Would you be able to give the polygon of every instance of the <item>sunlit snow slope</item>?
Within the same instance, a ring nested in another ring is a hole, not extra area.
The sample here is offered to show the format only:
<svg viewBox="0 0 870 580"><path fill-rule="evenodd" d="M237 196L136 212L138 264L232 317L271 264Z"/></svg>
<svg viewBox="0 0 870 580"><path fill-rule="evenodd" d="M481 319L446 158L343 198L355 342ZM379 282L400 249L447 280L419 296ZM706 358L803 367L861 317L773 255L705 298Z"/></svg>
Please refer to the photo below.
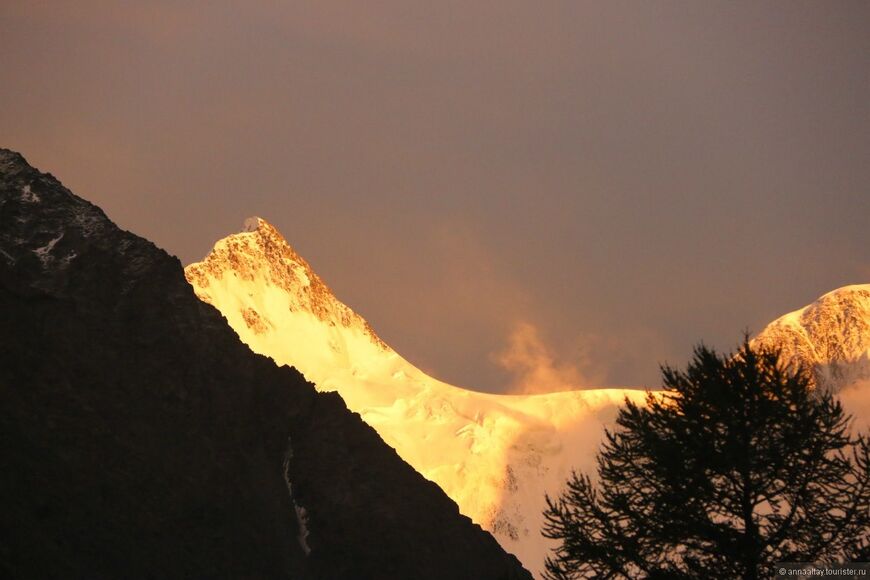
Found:
<svg viewBox="0 0 870 580"><path fill-rule="evenodd" d="M591 473L602 434L602 426L612 421L625 396L640 402L645 394L639 390L601 389L528 396L491 395L454 387L424 374L385 344L362 318L336 299L330 290L272 225L257 217L246 221L246 231L218 241L204 261L187 266L186 275L199 297L219 309L239 335L253 350L298 368L322 390L336 390L411 466L436 483L459 504L461 511L492 532L505 549L515 554L532 572L539 572L551 543L540 536L545 493L557 494L573 467Z"/></svg>
<svg viewBox="0 0 870 580"><path fill-rule="evenodd" d="M820 387L833 390L842 401L846 410L856 418L856 424L861 430L870 427L870 284L846 286L827 293L808 306L787 314L770 323L754 340L758 343L782 348L784 357L791 363L811 369L816 383Z"/></svg>
<svg viewBox="0 0 870 580"><path fill-rule="evenodd" d="M870 284L847 286L827 293L808 306L787 314L770 323L755 339L758 343L781 346L784 355L794 363L800 363L812 369L817 385L837 391L855 382L870 379L870 288Z"/></svg>

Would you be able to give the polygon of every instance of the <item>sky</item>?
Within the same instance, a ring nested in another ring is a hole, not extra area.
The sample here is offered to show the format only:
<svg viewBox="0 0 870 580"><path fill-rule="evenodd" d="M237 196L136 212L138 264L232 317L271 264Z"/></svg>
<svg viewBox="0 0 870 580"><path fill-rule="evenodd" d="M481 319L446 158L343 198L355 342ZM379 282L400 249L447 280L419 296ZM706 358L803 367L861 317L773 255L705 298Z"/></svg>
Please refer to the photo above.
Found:
<svg viewBox="0 0 870 580"><path fill-rule="evenodd" d="M179 2L3 0L0 8L0 146L19 150L30 162L102 208L117 224L152 240L186 264L201 259L217 239L241 230L244 219L257 214L274 224L343 300L367 319L383 339L423 370L454 384L495 392L529 392L593 386L657 386L660 364L684 365L698 341L729 351L749 332L841 285L870 282L870 7L867 1L766 2L566 1Z"/></svg>

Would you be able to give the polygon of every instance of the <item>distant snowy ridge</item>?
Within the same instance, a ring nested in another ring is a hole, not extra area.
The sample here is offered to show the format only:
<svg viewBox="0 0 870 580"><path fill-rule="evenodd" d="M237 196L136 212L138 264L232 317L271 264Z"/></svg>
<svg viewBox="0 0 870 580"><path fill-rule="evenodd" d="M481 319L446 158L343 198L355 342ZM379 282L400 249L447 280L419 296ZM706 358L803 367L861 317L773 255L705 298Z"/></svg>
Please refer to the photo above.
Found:
<svg viewBox="0 0 870 580"><path fill-rule="evenodd" d="M611 423L625 397L641 402L645 392L631 389L600 389L527 396L485 394L448 385L425 374L384 343L363 318L341 303L272 225L258 217L246 221L245 230L218 241L204 261L186 267L186 275L199 297L219 309L244 342L257 352L272 357L277 363L294 365L321 390L338 390L350 409L359 413L404 460L437 484L460 505L460 510L494 534L505 549L517 555L532 572L540 572L551 543L540 536L545 493L557 494L573 468L592 472L604 425Z"/></svg>
<svg viewBox="0 0 870 580"><path fill-rule="evenodd" d="M772 322L755 337L754 343L781 348L785 359L791 364L804 366L812 371L815 382L821 387L839 391L858 382L870 380L870 284L846 286L827 293L808 306L784 315Z"/></svg>

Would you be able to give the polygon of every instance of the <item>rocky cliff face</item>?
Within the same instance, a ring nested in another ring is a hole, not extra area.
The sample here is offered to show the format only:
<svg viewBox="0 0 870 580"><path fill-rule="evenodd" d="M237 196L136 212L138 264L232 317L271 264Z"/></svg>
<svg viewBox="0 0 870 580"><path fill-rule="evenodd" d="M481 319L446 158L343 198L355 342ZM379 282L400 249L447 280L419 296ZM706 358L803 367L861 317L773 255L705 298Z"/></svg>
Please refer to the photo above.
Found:
<svg viewBox="0 0 870 580"><path fill-rule="evenodd" d="M0 576L18 578L208 577L213 578L526 578L530 575L487 534L462 515L439 488L412 470L334 394L316 392L296 371L249 352L214 308L196 299L177 260L145 240L115 227L98 208L73 195L51 176L32 169L19 154L0 149L0 407L0 508Z"/></svg>

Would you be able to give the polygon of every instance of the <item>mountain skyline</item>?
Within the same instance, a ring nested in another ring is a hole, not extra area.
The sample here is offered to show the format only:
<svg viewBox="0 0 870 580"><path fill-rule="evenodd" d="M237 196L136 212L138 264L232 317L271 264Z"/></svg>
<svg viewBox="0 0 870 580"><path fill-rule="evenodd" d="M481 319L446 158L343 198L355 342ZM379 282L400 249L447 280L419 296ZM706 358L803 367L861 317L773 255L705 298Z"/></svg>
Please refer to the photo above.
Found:
<svg viewBox="0 0 870 580"><path fill-rule="evenodd" d="M279 228L353 309L377 326L380 335L414 364L451 384L473 384L492 392L523 392L530 376L586 385L653 385L658 379L658 363L681 360L698 339L729 349L744 326L752 330L834 288L870 280L867 184L870 180L870 80L865 73L870 13L867 2L760 4L756 3L578 2L477 4L384 2L374 6L325 2L241 6L234 2L121 4L92 0L45 4L15 0L0 5L0 52L3 56L0 121L4 141L107 210L123 227L140 232L190 264L248 215L263 215ZM550 363L538 373L527 361Z"/></svg>
<svg viewBox="0 0 870 580"><path fill-rule="evenodd" d="M545 495L556 496L573 469L590 474L605 428L612 429L618 407L627 399L639 404L645 400L645 391L628 389L584 389L526 395L494 395L474 391L475 385L447 385L416 368L377 335L371 324L340 301L325 282L272 224L256 216L245 221L244 230L218 240L204 260L187 265L184 273L200 299L218 309L243 342L255 352L298 369L322 391L334 391L416 470L439 485L471 519L493 534L507 552L513 553L536 575L543 571L543 561L553 544L536 533L541 527ZM783 350L785 363L805 366L817 374L819 387L836 391L862 427L868 419L867 380L870 376L870 285L846 287L829 292L810 305L771 322L752 342Z"/></svg>
<svg viewBox="0 0 870 580"><path fill-rule="evenodd" d="M0 578L279 578L298 580L522 580L579 577L759 577L769 573L851 571L870 555L870 1L504 0L497 2L378 0L232 1L1 0L0 5L0 487Z"/></svg>
<svg viewBox="0 0 870 580"><path fill-rule="evenodd" d="M0 219L5 223L0 240L4 326L3 392L12 413L5 419L15 467L3 481L16 520L26 524L24 538L31 538L50 521L49 561L75 569L89 564L94 541L122 545L136 528L119 529L100 541L91 533L73 534L83 539L71 553L66 538L72 529L90 529L92 516L72 515L51 482L77 490L87 515L108 509L110 529L127 517L158 530L186 510L217 515L230 504L225 490L202 479L213 469L224 469L248 501L225 522L230 533L215 532L213 519L192 517L188 538L164 537L177 555L159 564L137 563L139 569L205 569L218 563L199 560L243 527L270 543L227 550L225 563L238 570L251 569L243 554L271 551L261 568L321 577L356 576L402 577L419 566L439 578L442 567L453 577L526 577L512 553L535 574L552 545L539 536L544 494L558 494L570 470L592 471L597 446L625 398L641 403L647 393L630 389L592 389L520 396L480 393L443 383L421 372L384 342L366 320L336 298L323 280L270 223L260 218L246 219L244 231L219 240L205 260L186 267L148 241L117 228L99 208L75 196L50 175L36 171L14 152L0 149ZM784 349L785 363L810 365L817 387L834 390L863 430L870 415L870 284L831 290L810 305L775 319L752 341ZM415 550L397 552L364 531L370 517L385 518L377 528L402 546L412 537L423 541L426 565ZM144 482L157 499L136 507L107 505L139 494L129 481ZM38 543L23 539L24 554L2 565L34 571ZM233 463L191 460L219 443ZM82 452L102 468L93 471L76 459ZM457 544L447 559L432 542ZM44 468L78 474L45 479ZM420 502L430 506L428 524L419 521ZM295 534L292 550L283 554L280 545ZM127 565L122 561L105 561L106 571ZM236 338L273 360L251 354ZM44 466L40 460L45 454L60 454ZM181 441L194 456L176 451Z"/></svg>

